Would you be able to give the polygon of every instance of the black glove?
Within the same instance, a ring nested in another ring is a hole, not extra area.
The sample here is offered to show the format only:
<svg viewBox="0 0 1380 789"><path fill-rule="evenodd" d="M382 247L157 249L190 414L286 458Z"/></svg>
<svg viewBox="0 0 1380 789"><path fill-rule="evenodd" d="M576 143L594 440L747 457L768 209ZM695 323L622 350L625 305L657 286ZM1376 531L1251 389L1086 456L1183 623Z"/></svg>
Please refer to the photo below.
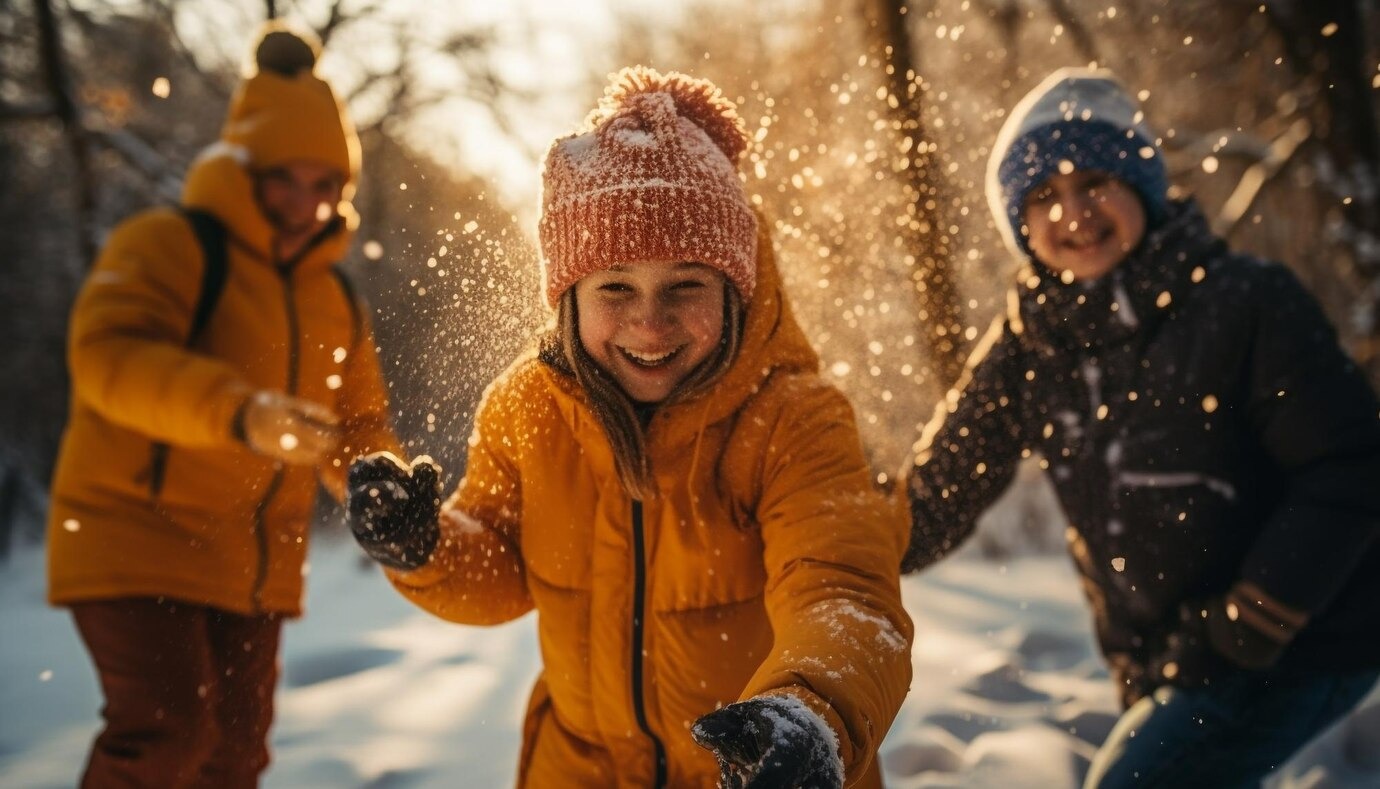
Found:
<svg viewBox="0 0 1380 789"><path fill-rule="evenodd" d="M1208 620L1211 612L1222 605L1218 599L1185 603L1178 608L1176 625L1165 638L1164 646L1150 661L1148 673L1155 686L1168 685L1185 689L1197 689L1211 684L1214 679L1238 671L1213 650L1208 635Z"/></svg>
<svg viewBox="0 0 1380 789"><path fill-rule="evenodd" d="M701 717L692 727L691 733L696 743L715 753L721 772L720 786L724 789L842 789L844 772L833 742L818 716L793 697L766 696L735 703Z"/></svg>
<svg viewBox="0 0 1380 789"><path fill-rule="evenodd" d="M419 457L409 466L388 452L379 452L361 458L352 463L348 473L348 521L352 532L363 549L376 561L391 568L403 570L415 569L427 563L439 539L439 516L441 501L441 482L438 467L426 456Z"/></svg>
<svg viewBox="0 0 1380 789"><path fill-rule="evenodd" d="M1181 687L1199 687L1224 674L1266 670L1278 661L1297 632L1307 621L1306 615L1284 606L1252 585L1242 582L1233 586L1225 596L1202 601L1186 603L1179 607L1179 628L1168 637L1166 649L1154 666L1156 675L1166 682Z"/></svg>

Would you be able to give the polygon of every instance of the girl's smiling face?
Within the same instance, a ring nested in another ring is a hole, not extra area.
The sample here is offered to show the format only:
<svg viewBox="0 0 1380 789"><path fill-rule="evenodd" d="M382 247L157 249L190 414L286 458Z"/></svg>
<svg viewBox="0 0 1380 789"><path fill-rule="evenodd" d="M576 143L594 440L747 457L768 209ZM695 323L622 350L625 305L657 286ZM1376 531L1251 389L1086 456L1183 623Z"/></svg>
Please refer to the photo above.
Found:
<svg viewBox="0 0 1380 789"><path fill-rule="evenodd" d="M694 370L715 351L724 331L725 276L716 269L700 263L643 261L623 264L588 275L575 284L579 339L585 350L603 370L610 374L632 400L645 403L661 403Z"/></svg>
<svg viewBox="0 0 1380 789"><path fill-rule="evenodd" d="M1146 215L1139 198L1131 187L1106 173L1093 170L1075 170L1051 176L1029 193L1023 209L1023 218L1028 231L1029 246L1037 260L1059 273L1068 272L1076 281L1097 279L1115 268L1140 242L1146 231Z"/></svg>

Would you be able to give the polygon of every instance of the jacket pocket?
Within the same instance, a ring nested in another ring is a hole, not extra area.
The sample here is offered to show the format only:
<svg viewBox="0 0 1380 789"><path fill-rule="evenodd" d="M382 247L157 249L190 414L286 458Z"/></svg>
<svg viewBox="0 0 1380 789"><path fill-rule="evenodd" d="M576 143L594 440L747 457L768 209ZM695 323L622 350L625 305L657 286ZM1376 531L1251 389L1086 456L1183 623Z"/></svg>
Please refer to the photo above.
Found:
<svg viewBox="0 0 1380 789"><path fill-rule="evenodd" d="M148 465L136 473L134 481L138 485L145 487L151 500L155 502L159 499L163 489L170 446L164 442L154 442L150 445Z"/></svg>

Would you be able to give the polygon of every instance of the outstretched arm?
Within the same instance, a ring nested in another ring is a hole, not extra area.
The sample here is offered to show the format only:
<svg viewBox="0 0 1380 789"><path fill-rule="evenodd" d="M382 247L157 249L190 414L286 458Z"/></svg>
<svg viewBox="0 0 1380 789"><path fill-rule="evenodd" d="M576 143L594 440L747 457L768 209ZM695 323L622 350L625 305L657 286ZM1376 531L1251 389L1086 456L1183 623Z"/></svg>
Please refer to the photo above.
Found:
<svg viewBox="0 0 1380 789"><path fill-rule="evenodd" d="M1020 385L1024 371L1019 368L1016 339L1005 319L998 318L974 350L957 385L944 397L916 445L915 461L907 482L911 507L911 539L902 564L902 572L913 572L932 564L958 548L973 532L978 518L1010 484L1026 442L1019 417Z"/></svg>
<svg viewBox="0 0 1380 789"><path fill-rule="evenodd" d="M500 382L492 386L478 412L465 475L456 493L442 506L434 507L416 528L434 530L434 540L422 539L401 551L415 558L386 571L395 587L418 606L442 618L465 624L495 624L513 619L532 609L519 542L521 491L519 471L509 452L515 431L522 431L519 396ZM350 497L352 511L357 495L374 496L372 489L352 486ZM432 495L407 489L405 498Z"/></svg>
<svg viewBox="0 0 1380 789"><path fill-rule="evenodd" d="M744 690L742 701L793 696L823 721L836 737L837 758L850 780L866 771L908 690L911 674L910 649L914 629L900 599L898 570L907 524L903 510L873 487L850 406L841 393L811 377L785 381L784 408L769 436L756 514L761 530L766 574L765 603L774 634L772 649ZM775 713L805 738L813 730L807 719L781 708ZM713 725L704 732L713 740Z"/></svg>

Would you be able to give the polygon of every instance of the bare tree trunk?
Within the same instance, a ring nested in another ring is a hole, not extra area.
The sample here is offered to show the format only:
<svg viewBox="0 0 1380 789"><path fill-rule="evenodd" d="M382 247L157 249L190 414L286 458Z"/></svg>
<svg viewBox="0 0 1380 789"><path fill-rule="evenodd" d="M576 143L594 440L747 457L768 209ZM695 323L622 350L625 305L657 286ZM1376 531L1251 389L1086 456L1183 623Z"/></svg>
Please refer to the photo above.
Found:
<svg viewBox="0 0 1380 789"><path fill-rule="evenodd" d="M77 178L78 210L77 224L80 229L80 247L85 266L91 266L95 261L97 236L95 225L96 201L96 188L89 144L64 57L57 17L49 0L34 0L38 26L40 54L49 91L52 97L54 111L63 125L68 146L72 156Z"/></svg>
<svg viewBox="0 0 1380 789"><path fill-rule="evenodd" d="M952 247L940 177L925 139L921 81L916 70L908 24L907 0L862 0L862 10L885 71L889 111L900 132L899 152L910 161L905 170L909 243L917 261L913 275L918 298L919 339L932 358L934 380L944 389L952 385L961 375L963 358L963 314L950 266Z"/></svg>
<svg viewBox="0 0 1380 789"><path fill-rule="evenodd" d="M14 540L20 507L18 502L19 494L19 471L5 463L0 463L0 561L7 558Z"/></svg>
<svg viewBox="0 0 1380 789"><path fill-rule="evenodd" d="M1340 204L1340 241L1350 249L1359 273L1366 283L1363 327L1368 328L1359 354L1375 375L1380 354L1380 132L1368 63L1367 38L1371 13L1362 0L1296 0L1266 4L1270 19L1285 48L1293 70L1312 84L1324 108L1324 117L1315 117L1315 144L1321 152L1316 161L1321 184Z"/></svg>
<svg viewBox="0 0 1380 789"><path fill-rule="evenodd" d="M1308 0L1300 2L1266 5L1283 42L1294 70L1303 77L1320 77L1319 92L1327 110L1326 126L1319 129L1319 136L1342 182L1355 193L1344 209L1349 221L1375 238L1380 238L1380 134L1367 64L1366 40L1367 22L1361 3L1354 0Z"/></svg>

